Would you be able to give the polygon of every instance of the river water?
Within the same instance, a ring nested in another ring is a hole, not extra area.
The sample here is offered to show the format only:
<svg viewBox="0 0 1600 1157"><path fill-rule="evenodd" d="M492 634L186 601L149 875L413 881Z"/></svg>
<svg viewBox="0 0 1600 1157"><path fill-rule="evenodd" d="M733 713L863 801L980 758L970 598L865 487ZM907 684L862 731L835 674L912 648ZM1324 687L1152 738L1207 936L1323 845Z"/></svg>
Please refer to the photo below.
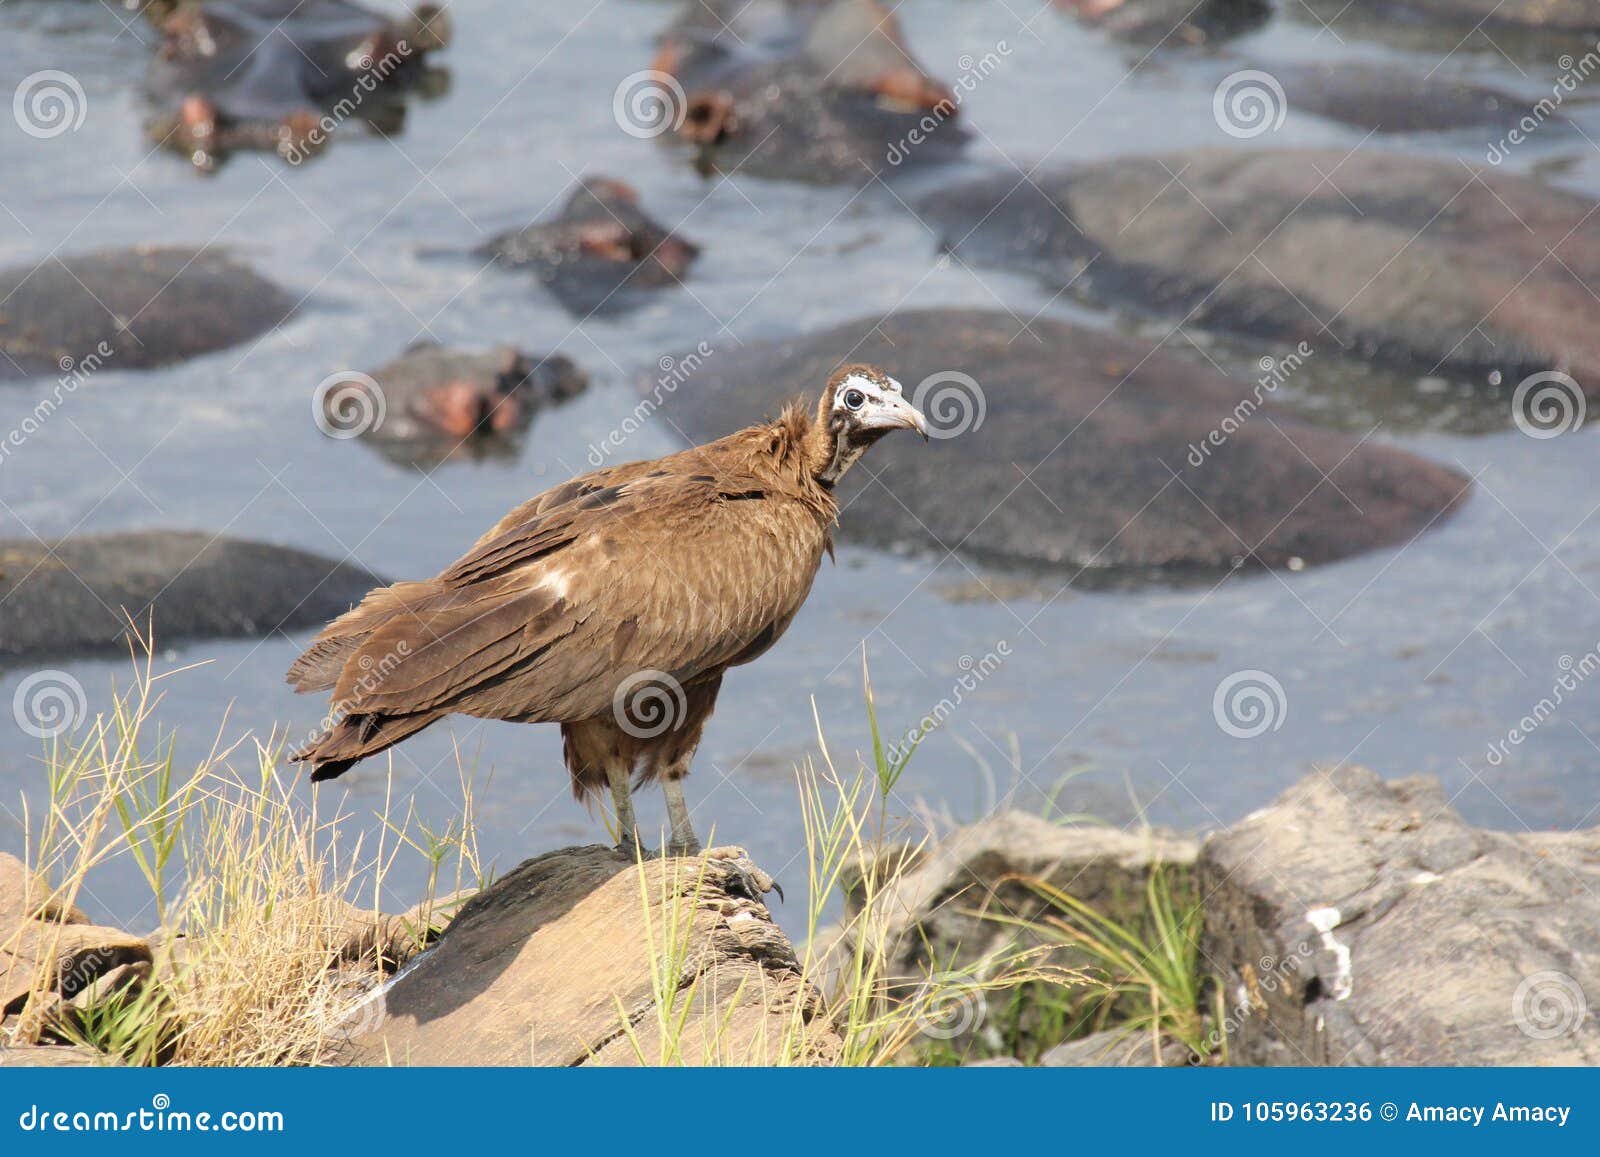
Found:
<svg viewBox="0 0 1600 1157"><path fill-rule="evenodd" d="M306 300L295 320L263 340L161 371L100 373L0 470L0 537L180 526L294 544L401 578L433 574L513 504L587 466L585 449L618 425L659 356L709 338L738 344L903 306L997 306L1113 327L1133 322L1059 298L1029 279L938 262L931 233L890 193L697 175L679 154L620 132L611 110L616 81L646 64L670 6L657 2L457 0L448 94L412 104L405 132L391 139L350 133L305 167L245 154L207 178L143 144L139 90L152 33L99 3L12 1L0 8L0 82L56 67L81 80L88 112L77 132L35 141L0 120L0 262L141 242L226 243ZM1291 383L1289 402L1328 422L1456 466L1478 482L1461 512L1411 545L1297 573L1243 575L1203 587L1082 590L953 558L886 554L845 543L782 644L728 679L688 788L699 831L748 846L781 879L804 880L793 767L816 749L812 702L837 758L866 747L861 664L865 652L884 726L901 732L948 697L954 709L916 755L894 807L970 821L1001 803L1200 828L1223 825L1260 806L1318 762L1359 761L1387 775L1433 774L1472 821L1512 830L1593 824L1599 799L1600 686L1583 684L1502 760L1488 754L1600 640L1600 535L1593 427L1545 441L1512 430L1497 402L1459 387L1321 361ZM949 78L1004 42L1003 65L965 96L963 114L977 132L967 169L1231 143L1212 120L1211 91L1232 69L1283 60L1360 59L1463 76L1536 98L1548 92L1559 64L1477 45L1398 48L1291 17L1215 52L1148 56L1081 27L1040 1L910 0L900 12L910 42L930 72ZM473 348L503 343L569 353L594 379L589 394L536 420L519 459L411 470L318 432L308 403L314 386L335 369L375 367L421 336ZM581 173L619 175L640 189L647 209L705 247L685 290L663 293L634 314L577 323L527 279L447 256L548 211ZM542 850L601 837L567 790L556 729L455 719L394 750L393 796L438 828L459 809L458 758L477 777L481 847L501 872ZM323 705L289 693L281 676L310 633L164 649L159 669L208 664L167 680L160 717L192 759L209 751L217 731L305 734ZM21 849L19 796L42 798L41 744L6 722L0 741L0 849ZM1600 197L1600 155L1582 134L1528 145L1504 165ZM1225 731L1212 709L1219 685L1241 671L1268 675L1270 726L1252 738ZM1281 129L1249 147L1354 146L1365 134L1291 111ZM139 924L143 897L127 872L95 878L94 914ZM54 662L84 684L93 710L130 677L126 660ZM391 788L381 759L338 781L364 824ZM1458 135L1367 143L1482 162L1486 141ZM37 382L0 386L0 428L17 424L44 387ZM677 448L670 429L647 423L628 446L641 457ZM1248 368L1256 351L1215 343L1210 356ZM1 703L32 669L0 671ZM951 176L918 177L902 195ZM1600 140L1600 119L1577 119ZM646 821L663 815L652 791Z"/></svg>

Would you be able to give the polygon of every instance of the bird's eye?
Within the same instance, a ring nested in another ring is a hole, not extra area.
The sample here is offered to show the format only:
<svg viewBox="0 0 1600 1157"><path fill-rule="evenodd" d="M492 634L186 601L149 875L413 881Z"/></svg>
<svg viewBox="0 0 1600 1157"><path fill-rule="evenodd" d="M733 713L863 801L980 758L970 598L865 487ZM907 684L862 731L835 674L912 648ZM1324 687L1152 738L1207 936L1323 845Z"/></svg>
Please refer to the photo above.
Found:
<svg viewBox="0 0 1600 1157"><path fill-rule="evenodd" d="M866 399L864 393L858 389L850 389L845 394L843 400L846 407L852 411L859 410L864 404Z"/></svg>

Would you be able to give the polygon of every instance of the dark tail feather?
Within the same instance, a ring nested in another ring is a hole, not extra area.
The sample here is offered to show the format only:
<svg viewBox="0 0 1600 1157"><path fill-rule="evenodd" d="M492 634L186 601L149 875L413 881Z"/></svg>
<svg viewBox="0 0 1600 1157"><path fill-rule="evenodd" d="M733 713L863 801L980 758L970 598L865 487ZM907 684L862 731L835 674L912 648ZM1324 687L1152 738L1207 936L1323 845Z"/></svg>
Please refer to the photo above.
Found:
<svg viewBox="0 0 1600 1157"><path fill-rule="evenodd" d="M319 782L337 777L361 760L388 748L429 725L442 716L438 712L424 712L411 715L352 714L341 719L315 741L290 755L290 761L313 763L312 782Z"/></svg>

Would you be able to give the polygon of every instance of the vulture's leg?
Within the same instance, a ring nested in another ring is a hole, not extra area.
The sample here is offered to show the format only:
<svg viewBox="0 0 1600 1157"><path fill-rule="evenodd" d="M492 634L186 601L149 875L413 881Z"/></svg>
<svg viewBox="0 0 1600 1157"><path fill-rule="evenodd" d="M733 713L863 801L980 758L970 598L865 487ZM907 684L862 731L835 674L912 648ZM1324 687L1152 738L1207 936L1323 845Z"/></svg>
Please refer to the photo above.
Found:
<svg viewBox="0 0 1600 1157"><path fill-rule="evenodd" d="M641 859L653 858L654 853L645 846L639 834L632 798L630 767L624 760L609 758L606 762L606 776L612 793L619 832L618 849Z"/></svg>
<svg viewBox="0 0 1600 1157"><path fill-rule="evenodd" d="M692 829L689 809L683 792L683 777L687 768L669 767L661 779L671 831L668 854L678 856L696 856L702 849Z"/></svg>

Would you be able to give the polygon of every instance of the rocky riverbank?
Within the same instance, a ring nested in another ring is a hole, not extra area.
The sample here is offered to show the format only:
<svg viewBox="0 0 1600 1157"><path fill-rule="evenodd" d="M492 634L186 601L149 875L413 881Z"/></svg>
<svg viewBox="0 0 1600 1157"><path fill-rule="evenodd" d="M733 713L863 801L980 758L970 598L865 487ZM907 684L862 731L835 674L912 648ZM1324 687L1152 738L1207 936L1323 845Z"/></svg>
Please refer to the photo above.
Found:
<svg viewBox="0 0 1600 1157"><path fill-rule="evenodd" d="M901 1060L1006 1059L1019 1051L1041 1065L1595 1064L1600 1061L1600 1026L1588 1012L1587 993L1600 990L1600 831L1514 834L1471 828L1430 779L1385 780L1362 768L1313 772L1268 807L1202 839L1162 832L1061 825L1012 811L953 832L880 885L870 926L883 958L876 999L886 1007L940 984L940 997ZM333 900L324 916L327 971L348 999L326 1010L327 1061L351 1064L837 1064L846 1056L838 1016L849 1003L851 934L823 933L799 953L774 921L763 896L770 881L737 849L641 865L597 845L536 856L481 892L392 917ZM11 1046L0 1053L8 1064L116 1063L78 1045L72 1029L108 1001L175 978L203 946L167 931L146 938L94 925L12 857L0 857L0 1011ZM1190 961L1193 1005L1153 1019L1135 1014L1140 994L1082 939L1063 934L1082 916L1090 929L1126 928L1141 946L1131 954ZM985 971L1020 952L1058 979L1009 987ZM1189 955L1141 934L1170 899L1167 939L1194 937ZM1098 1009L1067 1032L1039 1009ZM860 912L861 879L847 891L847 912Z"/></svg>

